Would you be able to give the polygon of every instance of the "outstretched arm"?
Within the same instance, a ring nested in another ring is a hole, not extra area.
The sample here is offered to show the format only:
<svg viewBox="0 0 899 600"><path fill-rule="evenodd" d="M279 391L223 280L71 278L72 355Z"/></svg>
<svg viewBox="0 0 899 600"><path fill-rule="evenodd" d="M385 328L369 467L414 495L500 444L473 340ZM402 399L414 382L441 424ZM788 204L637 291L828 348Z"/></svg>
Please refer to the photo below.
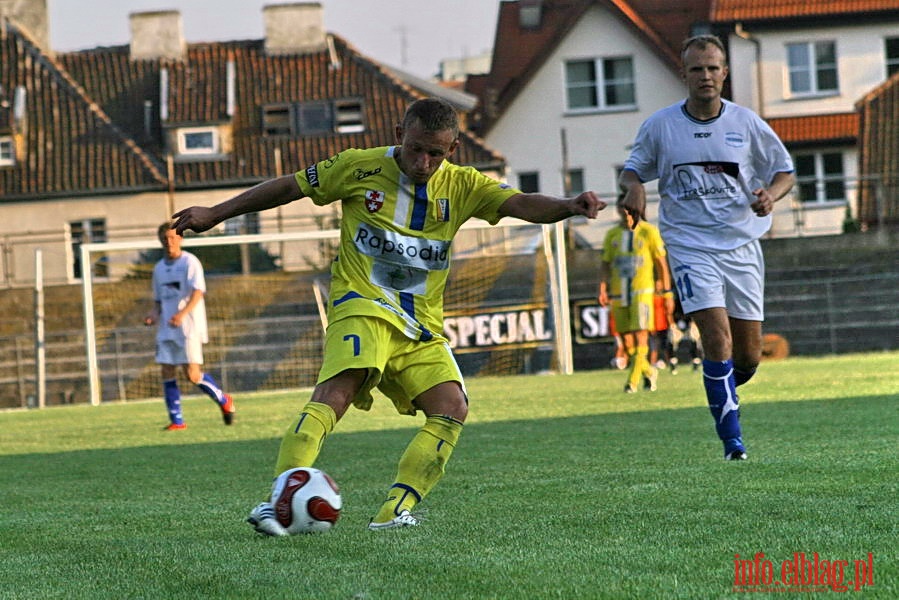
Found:
<svg viewBox="0 0 899 600"><path fill-rule="evenodd" d="M501 216L510 216L534 223L553 223L577 215L581 215L591 219L596 218L598 212L606 207L607 203L601 201L593 191L588 191L571 198L563 198L534 193L519 193L509 198L501 205L499 212Z"/></svg>
<svg viewBox="0 0 899 600"><path fill-rule="evenodd" d="M301 197L302 193L296 181L295 176L291 174L266 181L251 188L232 198L212 207L203 207L195 206L179 211L172 216L174 222L173 227L180 236L188 229L199 233L207 230L219 223L233 217L252 212L259 212L285 204Z"/></svg>

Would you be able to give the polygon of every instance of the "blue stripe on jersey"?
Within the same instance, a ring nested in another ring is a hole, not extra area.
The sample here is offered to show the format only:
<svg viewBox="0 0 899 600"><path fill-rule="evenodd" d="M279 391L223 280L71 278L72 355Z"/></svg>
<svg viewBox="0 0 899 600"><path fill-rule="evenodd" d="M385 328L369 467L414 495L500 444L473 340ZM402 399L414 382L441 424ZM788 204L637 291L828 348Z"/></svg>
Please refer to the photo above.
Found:
<svg viewBox="0 0 899 600"><path fill-rule="evenodd" d="M407 292L400 292L399 295L400 305L402 309L414 319L415 315L414 294Z"/></svg>
<svg viewBox="0 0 899 600"><path fill-rule="evenodd" d="M427 212L428 203L427 188L427 184L415 184L415 192L414 203L409 227L413 230L422 231L424 228Z"/></svg>
<svg viewBox="0 0 899 600"><path fill-rule="evenodd" d="M333 302L333 306L337 306L345 301L357 298L362 298L362 296L356 292L351 291L347 293L341 298L337 299Z"/></svg>
<svg viewBox="0 0 899 600"><path fill-rule="evenodd" d="M428 341L433 338L433 334L419 322L415 316L415 311L414 294L407 292L401 292L398 294L401 308L414 320L421 332L419 339L421 341Z"/></svg>

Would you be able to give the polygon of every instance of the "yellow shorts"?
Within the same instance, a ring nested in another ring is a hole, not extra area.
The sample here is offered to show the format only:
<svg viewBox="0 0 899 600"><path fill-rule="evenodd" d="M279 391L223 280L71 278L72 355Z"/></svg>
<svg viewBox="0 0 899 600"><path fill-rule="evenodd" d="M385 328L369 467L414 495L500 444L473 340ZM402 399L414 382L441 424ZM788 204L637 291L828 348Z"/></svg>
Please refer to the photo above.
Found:
<svg viewBox="0 0 899 600"><path fill-rule="evenodd" d="M368 316L345 318L329 324L325 335L324 358L318 379L319 384L348 369L367 369L368 375L352 404L361 410L369 410L373 400L371 393L375 386L392 401L397 411L402 414L415 415L417 410L413 402L419 395L438 384L449 381L457 381L465 391L461 373L448 344L441 337L427 342L411 340L386 320Z"/></svg>
<svg viewBox="0 0 899 600"><path fill-rule="evenodd" d="M653 292L637 294L628 306L622 306L620 300L612 300L611 307L616 329L620 333L652 330L654 326L653 304L654 306Z"/></svg>

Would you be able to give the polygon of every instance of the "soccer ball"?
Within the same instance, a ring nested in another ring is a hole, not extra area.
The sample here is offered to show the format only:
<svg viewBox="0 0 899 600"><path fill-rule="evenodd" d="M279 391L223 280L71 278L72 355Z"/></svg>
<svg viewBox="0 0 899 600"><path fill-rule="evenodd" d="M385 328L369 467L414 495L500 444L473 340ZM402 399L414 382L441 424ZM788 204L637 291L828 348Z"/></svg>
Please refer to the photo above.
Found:
<svg viewBox="0 0 899 600"><path fill-rule="evenodd" d="M273 485L271 499L277 521L291 534L325 532L331 529L339 518L342 506L342 499L337 485L331 477L322 471L314 468L294 468L281 473L276 479Z"/></svg>

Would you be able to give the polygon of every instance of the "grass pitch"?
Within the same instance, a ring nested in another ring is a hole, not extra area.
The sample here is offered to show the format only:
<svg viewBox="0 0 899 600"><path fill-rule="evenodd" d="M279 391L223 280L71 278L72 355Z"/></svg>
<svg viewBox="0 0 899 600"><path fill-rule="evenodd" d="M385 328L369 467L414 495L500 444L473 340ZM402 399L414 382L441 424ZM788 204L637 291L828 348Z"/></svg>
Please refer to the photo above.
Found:
<svg viewBox="0 0 899 600"><path fill-rule="evenodd" d="M744 587L734 587L738 565L771 563L776 580L791 560L847 561L843 582L854 591L855 567L869 558L874 573L864 581L865 598L899 598L899 500L899 352L766 362L753 381L741 388L742 418L750 459L743 463L723 462L698 375L683 368L677 376L662 373L658 392L623 395L624 373L608 370L565 375L470 379L471 415L443 480L421 506L426 521L418 528L375 533L365 529L393 478L397 459L423 419L397 416L382 398L369 414L351 410L328 440L317 464L341 484L345 510L332 533L275 539L258 536L243 521L250 508L266 496L282 431L310 394L300 392L239 397L237 424L227 429L209 399L194 397L184 402L187 431L161 432L166 419L162 401L0 412L0 599L228 598L375 599L556 598L719 598L743 596ZM818 575L818 587L798 581L792 590L811 598L836 583ZM751 597L784 597L783 586L772 585Z"/></svg>

